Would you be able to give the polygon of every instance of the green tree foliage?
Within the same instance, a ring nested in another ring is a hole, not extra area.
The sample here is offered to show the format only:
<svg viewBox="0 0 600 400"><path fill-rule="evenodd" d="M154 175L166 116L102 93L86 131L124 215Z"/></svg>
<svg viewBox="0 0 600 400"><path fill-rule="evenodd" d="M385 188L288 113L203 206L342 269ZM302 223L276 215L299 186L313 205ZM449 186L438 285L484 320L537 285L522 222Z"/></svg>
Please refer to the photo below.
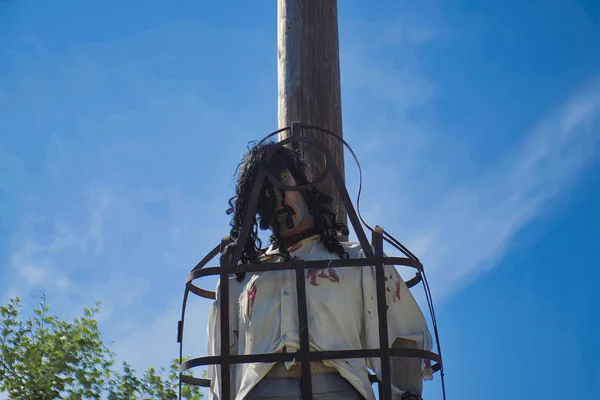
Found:
<svg viewBox="0 0 600 400"><path fill-rule="evenodd" d="M95 317L100 312L100 303L92 308L84 308L84 315L68 322L51 313L44 296L31 317L25 319L20 310L22 305L18 296L0 308L0 391L7 393L10 399L28 399L37 400L72 399L145 400L155 399L174 400L178 399L178 359L174 359L168 369L150 368L139 377L131 366L124 361L121 370L114 368L115 355L104 342ZM182 399L197 400L203 396L197 388L183 385Z"/></svg>

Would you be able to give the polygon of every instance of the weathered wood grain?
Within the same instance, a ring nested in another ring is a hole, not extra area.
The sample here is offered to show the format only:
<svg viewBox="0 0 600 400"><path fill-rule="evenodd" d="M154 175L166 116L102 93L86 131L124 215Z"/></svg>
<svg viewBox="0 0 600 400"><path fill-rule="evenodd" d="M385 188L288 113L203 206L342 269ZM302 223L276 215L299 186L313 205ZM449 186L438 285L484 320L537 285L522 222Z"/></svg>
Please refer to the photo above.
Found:
<svg viewBox="0 0 600 400"><path fill-rule="evenodd" d="M278 127L289 126L293 120L303 124L319 126L343 136L340 76L337 0L278 0ZM343 178L344 176L344 156L342 143L327 135L316 132L304 132L308 135L315 136L327 146L333 156ZM347 216L332 179L330 177L318 187L334 199L332 210L338 215L338 221L347 224ZM312 167L314 177L319 174L324 164L322 155L311 145L301 146L301 152ZM279 140L285 139L290 133L286 132L279 135Z"/></svg>

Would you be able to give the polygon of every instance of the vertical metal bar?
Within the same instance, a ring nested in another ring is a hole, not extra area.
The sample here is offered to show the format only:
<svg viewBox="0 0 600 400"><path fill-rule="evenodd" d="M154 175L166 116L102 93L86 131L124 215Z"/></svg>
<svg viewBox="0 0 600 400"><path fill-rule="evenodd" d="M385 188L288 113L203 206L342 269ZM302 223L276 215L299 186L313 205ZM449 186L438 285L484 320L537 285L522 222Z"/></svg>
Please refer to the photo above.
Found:
<svg viewBox="0 0 600 400"><path fill-rule="evenodd" d="M327 166L330 170L334 181L337 187L339 195L345 209L364 252L367 257L373 257L373 253L371 248L368 244L367 238L352 204L351 200L341 176L338 168L333 159L332 155L327 150L326 153Z"/></svg>
<svg viewBox="0 0 600 400"><path fill-rule="evenodd" d="M178 343L182 343L183 327L183 320L179 320L181 321L178 321L177 330L177 341ZM180 359L180 363L181 365L181 361Z"/></svg>
<svg viewBox="0 0 600 400"><path fill-rule="evenodd" d="M388 337L387 306L386 302L385 277L383 262L383 240L382 229L377 225L372 234L372 240L375 253L376 265L375 263L377 303L378 310L380 357L382 373L382 378L380 384L383 386L382 391L382 400L392 400L391 393L390 349Z"/></svg>
<svg viewBox="0 0 600 400"><path fill-rule="evenodd" d="M185 290L182 307L182 314L181 319L178 323L178 334L177 338L179 345L179 361L180 367L183 362L183 334L185 313L186 309L189 292L187 285ZM181 400L182 394L182 390L181 373L179 373L178 386L178 400Z"/></svg>
<svg viewBox="0 0 600 400"><path fill-rule="evenodd" d="M310 367L308 317L306 295L306 284L304 276L304 260L293 260L296 272L296 285L298 308L300 348L301 373L301 391L303 400L312 400L312 390L311 369Z"/></svg>
<svg viewBox="0 0 600 400"><path fill-rule="evenodd" d="M302 128L300 122L298 121L294 121L291 123L290 132L290 137L292 138L299 137ZM292 149L299 152L303 155L301 151L301 147L299 142L292 142Z"/></svg>
<svg viewBox="0 0 600 400"><path fill-rule="evenodd" d="M223 256L224 247L226 246L226 240L221 240L220 272L220 319L221 341L221 398L227 400L231 399L230 384L231 379L230 374L230 339L229 332L230 328L229 305L229 258Z"/></svg>

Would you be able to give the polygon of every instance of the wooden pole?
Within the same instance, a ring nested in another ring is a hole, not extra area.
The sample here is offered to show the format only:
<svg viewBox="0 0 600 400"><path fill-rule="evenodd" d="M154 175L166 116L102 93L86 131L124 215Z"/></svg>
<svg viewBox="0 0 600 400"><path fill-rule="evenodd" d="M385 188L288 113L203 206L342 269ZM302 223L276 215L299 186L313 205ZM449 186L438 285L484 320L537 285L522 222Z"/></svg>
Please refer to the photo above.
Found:
<svg viewBox="0 0 600 400"><path fill-rule="evenodd" d="M294 121L327 129L343 137L342 126L339 52L337 0L278 0L278 128L289 126ZM341 176L345 181L343 147L342 143L328 135L312 131L302 133L316 138L328 147L339 169ZM338 215L338 221L347 225L347 215L332 178L328 177L324 182L319 185L319 189L333 198L332 210ZM312 169L312 175L317 177L324 167L323 155L313 146L302 144L300 150ZM289 131L279 135L280 141L288 137Z"/></svg>

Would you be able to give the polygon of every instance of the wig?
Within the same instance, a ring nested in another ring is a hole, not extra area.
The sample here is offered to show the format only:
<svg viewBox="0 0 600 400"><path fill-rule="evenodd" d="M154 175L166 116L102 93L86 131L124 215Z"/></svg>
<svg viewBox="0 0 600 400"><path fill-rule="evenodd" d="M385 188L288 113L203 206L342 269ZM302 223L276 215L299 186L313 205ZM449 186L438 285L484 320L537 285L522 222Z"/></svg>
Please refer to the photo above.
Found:
<svg viewBox="0 0 600 400"><path fill-rule="evenodd" d="M258 229L265 230L269 228L272 232L270 241L287 262L291 259L283 238L279 233L279 223L275 215L276 201L275 190L281 190L281 197L285 203L284 191L275 187L268 179L264 179L260 192L257 211L252 220L252 228L245 242L240 244L240 235L249 204L252 190L257 183L256 178L261 167L265 167L274 177L278 177L285 170L289 170L299 186L309 183L307 176L308 168L304 160L298 152L281 146L274 152L267 163L266 154L278 144L271 142L266 142L261 144L250 146L237 168L237 182L234 195L229 201L230 206L226 211L231 217L230 242L224 251L226 255L231 255L238 246L243 246L240 264L260 263L260 257L264 250L259 235ZM319 234L325 248L331 253L335 253L341 258L348 258L348 253L346 253L338 238L338 234L348 235L348 228L343 224L337 222L336 215L329 207L333 199L314 187L301 192L310 214L314 220L314 226L309 233ZM238 281L244 280L244 274L236 274Z"/></svg>

